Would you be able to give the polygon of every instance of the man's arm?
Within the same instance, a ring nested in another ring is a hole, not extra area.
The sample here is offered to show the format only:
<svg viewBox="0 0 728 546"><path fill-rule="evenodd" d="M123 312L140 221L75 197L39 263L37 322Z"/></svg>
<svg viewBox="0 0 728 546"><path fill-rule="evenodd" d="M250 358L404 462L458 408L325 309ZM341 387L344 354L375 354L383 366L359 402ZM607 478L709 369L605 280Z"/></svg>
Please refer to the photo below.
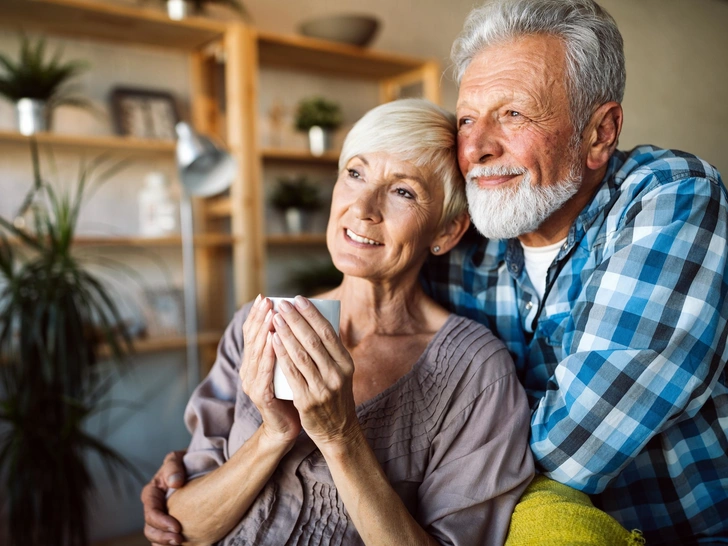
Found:
<svg viewBox="0 0 728 546"><path fill-rule="evenodd" d="M531 447L538 462L551 478L589 493L600 493L652 439L681 418L694 416L708 399L725 366L726 329L726 244L728 237L725 194L716 183L703 178L690 178L658 185L633 204L608 236L602 253L606 257L586 283L574 314L573 337L564 342L565 357L558 365L532 417Z"/></svg>
<svg viewBox="0 0 728 546"><path fill-rule="evenodd" d="M166 499L167 493L170 489L182 488L186 480L183 458L185 451L176 451L168 454L165 458L163 464L151 480L143 489L141 495L141 500L144 506L144 515L145 521L144 534L153 546L159 546L166 545L177 546L183 543L184 538L181 532L181 526L179 522L168 514Z"/></svg>
<svg viewBox="0 0 728 546"><path fill-rule="evenodd" d="M247 305L242 311L237 312L224 334L218 347L216 361L210 373L196 389L185 411L185 419L188 429L194 432L187 460L191 477L196 477L212 471L224 463L229 431L232 423L239 379L237 368L242 352L242 327L248 311ZM184 539L180 522L168 515L166 498L169 490L181 487L188 478L183 459L185 451L178 451L167 455L162 466L142 491L141 499L144 505L145 523L145 536L153 544L182 544Z"/></svg>

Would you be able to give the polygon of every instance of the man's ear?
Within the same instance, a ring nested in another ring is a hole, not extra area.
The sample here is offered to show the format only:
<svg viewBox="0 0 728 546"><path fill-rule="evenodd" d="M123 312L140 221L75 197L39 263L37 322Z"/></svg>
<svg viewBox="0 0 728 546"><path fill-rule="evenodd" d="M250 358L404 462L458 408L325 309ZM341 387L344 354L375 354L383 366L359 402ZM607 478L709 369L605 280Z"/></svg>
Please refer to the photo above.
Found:
<svg viewBox="0 0 728 546"><path fill-rule="evenodd" d="M593 113L584 133L583 142L588 146L586 160L586 168L597 171L606 164L616 148L621 130L623 119L623 111L621 105L616 102L609 102L602 105Z"/></svg>
<svg viewBox="0 0 728 546"><path fill-rule="evenodd" d="M467 230L470 225L470 219L467 209L460 214L441 227L436 237L431 244L431 249L438 245L440 250L435 254L443 254L451 250L460 240Z"/></svg>

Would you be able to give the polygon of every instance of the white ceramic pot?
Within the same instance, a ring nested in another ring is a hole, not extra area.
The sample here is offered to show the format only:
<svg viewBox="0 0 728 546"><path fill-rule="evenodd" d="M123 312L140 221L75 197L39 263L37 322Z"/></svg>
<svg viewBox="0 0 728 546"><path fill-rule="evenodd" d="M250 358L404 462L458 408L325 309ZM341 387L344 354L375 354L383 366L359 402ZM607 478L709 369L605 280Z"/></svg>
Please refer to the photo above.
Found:
<svg viewBox="0 0 728 546"><path fill-rule="evenodd" d="M188 0L167 0L167 10L169 18L173 20L182 20L194 13L194 4Z"/></svg>
<svg viewBox="0 0 728 546"><path fill-rule="evenodd" d="M285 226L286 232L290 234L299 234L303 232L303 225L304 221L303 216L303 212L301 209L293 208L289 208L284 211Z"/></svg>
<svg viewBox="0 0 728 546"><path fill-rule="evenodd" d="M296 208L287 208L284 212L285 231L289 234L295 235L310 232L314 215L312 211L304 210Z"/></svg>
<svg viewBox="0 0 728 546"><path fill-rule="evenodd" d="M308 135L310 151L313 156L322 156L325 152L331 148L331 130L323 128L319 126L314 126L309 129Z"/></svg>
<svg viewBox="0 0 728 546"><path fill-rule="evenodd" d="M16 104L17 123L19 132L24 135L28 136L39 132L43 132L49 130L49 118L46 101L38 99L22 98Z"/></svg>

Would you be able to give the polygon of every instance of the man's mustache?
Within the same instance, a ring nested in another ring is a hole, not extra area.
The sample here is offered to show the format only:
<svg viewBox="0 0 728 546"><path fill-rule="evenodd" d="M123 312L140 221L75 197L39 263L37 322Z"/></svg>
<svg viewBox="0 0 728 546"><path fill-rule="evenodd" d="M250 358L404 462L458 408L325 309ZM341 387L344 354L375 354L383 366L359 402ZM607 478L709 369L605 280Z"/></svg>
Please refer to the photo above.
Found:
<svg viewBox="0 0 728 546"><path fill-rule="evenodd" d="M523 175L529 171L526 168L518 166L478 166L473 168L467 173L466 178L467 182L472 182L475 178L486 177L509 176Z"/></svg>

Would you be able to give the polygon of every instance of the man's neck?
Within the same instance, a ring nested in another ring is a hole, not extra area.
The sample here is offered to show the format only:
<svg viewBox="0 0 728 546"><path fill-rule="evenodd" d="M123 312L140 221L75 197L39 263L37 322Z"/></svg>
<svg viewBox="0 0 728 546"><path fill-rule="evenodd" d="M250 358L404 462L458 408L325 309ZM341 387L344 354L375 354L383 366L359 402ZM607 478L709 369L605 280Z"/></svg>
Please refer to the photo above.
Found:
<svg viewBox="0 0 728 546"><path fill-rule="evenodd" d="M518 238L523 245L531 247L539 247L551 245L566 238L572 225L596 193L607 171L607 165L595 171L586 169L579 189L576 194L542 223L536 231L519 236Z"/></svg>

